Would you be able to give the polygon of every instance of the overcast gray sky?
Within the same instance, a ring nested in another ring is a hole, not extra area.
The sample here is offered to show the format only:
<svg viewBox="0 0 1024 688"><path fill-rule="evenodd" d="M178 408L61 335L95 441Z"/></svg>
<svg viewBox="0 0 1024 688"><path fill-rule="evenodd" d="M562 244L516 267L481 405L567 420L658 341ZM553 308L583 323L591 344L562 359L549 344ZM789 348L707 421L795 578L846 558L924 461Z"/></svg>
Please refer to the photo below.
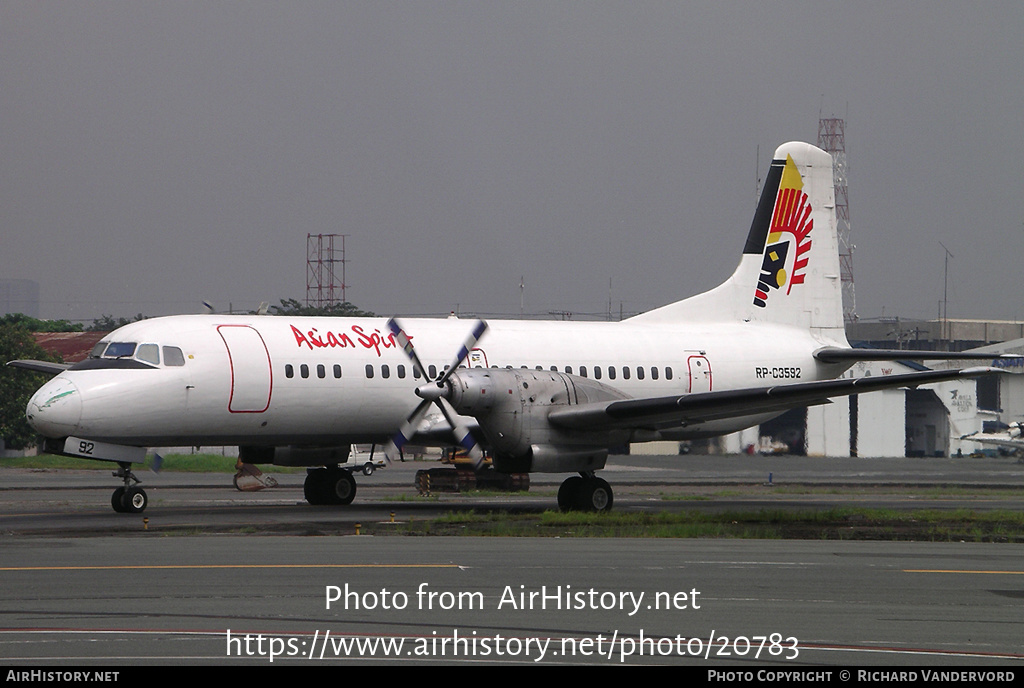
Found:
<svg viewBox="0 0 1024 688"><path fill-rule="evenodd" d="M101 315L195 313L204 299L223 310L306 296L306 233L347 233L349 301L382 314L519 313L521 275L526 312L604 313L611 293L614 313L646 310L710 288L729 275L738 260L755 202L758 146L762 176L775 147L788 140L816 141L819 114L845 117L858 315L935 318L943 291L943 243L951 250L949 316L1024 320L1024 2L957 2L414 2L19 2L0 0L0 276L40 282L43 317L90 320Z"/></svg>

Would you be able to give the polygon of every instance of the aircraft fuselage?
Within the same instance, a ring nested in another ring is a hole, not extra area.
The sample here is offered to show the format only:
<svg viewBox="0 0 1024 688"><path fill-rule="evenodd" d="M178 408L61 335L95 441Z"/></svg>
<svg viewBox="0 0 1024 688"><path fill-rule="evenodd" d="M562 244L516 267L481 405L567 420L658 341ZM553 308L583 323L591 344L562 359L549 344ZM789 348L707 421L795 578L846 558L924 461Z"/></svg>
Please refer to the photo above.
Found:
<svg viewBox="0 0 1024 688"><path fill-rule="evenodd" d="M32 423L44 436L59 437L71 435L111 443L150 446L178 444L207 445L324 445L386 441L419 401L413 390L423 384L382 319L196 315L164 317L133 323L111 334L104 342L123 342L153 352L175 347L183 353L183 366L161 354L147 362L131 358L90 358L55 377L34 395L27 410ZM831 342L818 341L806 330L764 323L704 323L693 325L617 322L490 321L490 329L469 356L468 367L552 369L591 379L638 399L834 378L843 368L815 361L812 351ZM472 321L453 319L408 319L402 323L428 369L442 370L472 325ZM681 428L665 435L680 438L722 433L751 425L745 417Z"/></svg>

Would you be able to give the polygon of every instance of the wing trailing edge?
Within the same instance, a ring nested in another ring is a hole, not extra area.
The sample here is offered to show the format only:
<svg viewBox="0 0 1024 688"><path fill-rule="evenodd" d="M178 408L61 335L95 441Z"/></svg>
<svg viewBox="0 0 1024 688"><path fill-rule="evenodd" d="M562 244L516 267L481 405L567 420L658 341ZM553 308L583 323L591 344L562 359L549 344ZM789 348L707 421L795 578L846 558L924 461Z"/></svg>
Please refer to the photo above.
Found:
<svg viewBox="0 0 1024 688"><path fill-rule="evenodd" d="M824 363L851 363L863 361L933 360L982 360L1015 359L1023 358L1018 354L997 354L972 351L962 352L950 352L884 349L825 347L814 352L814 358Z"/></svg>
<svg viewBox="0 0 1024 688"><path fill-rule="evenodd" d="M762 388L752 388L645 399L634 399L578 405L552 411L547 418L553 425L568 429L586 429L598 427L614 427L644 429L663 429L728 418L783 411L793 408L831 403L829 398L896 388L915 388L920 385L959 379L975 378L1005 372L995 368L978 367L956 370L936 370L896 375L828 380Z"/></svg>

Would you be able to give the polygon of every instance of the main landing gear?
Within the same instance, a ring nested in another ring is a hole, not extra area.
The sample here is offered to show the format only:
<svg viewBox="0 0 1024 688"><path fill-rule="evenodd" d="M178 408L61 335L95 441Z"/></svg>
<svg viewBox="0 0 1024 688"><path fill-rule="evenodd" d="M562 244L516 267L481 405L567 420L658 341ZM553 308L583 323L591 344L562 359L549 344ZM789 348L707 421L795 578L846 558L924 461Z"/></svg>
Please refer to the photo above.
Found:
<svg viewBox="0 0 1024 688"><path fill-rule="evenodd" d="M351 470L339 467L307 469L307 476L304 483L304 497L310 505L346 505L352 502L356 493L356 483ZM365 467L360 467L367 475Z"/></svg>
<svg viewBox="0 0 1024 688"><path fill-rule="evenodd" d="M610 511L613 504L613 494L612 489L608 482L590 472L567 478L559 488L557 500L561 511Z"/></svg>
<svg viewBox="0 0 1024 688"><path fill-rule="evenodd" d="M132 473L129 462L118 462L119 470L111 474L115 477L123 478L124 485L115 489L111 497L111 504L114 511L120 513L142 513L148 504L148 497L145 491L138 485L141 481Z"/></svg>

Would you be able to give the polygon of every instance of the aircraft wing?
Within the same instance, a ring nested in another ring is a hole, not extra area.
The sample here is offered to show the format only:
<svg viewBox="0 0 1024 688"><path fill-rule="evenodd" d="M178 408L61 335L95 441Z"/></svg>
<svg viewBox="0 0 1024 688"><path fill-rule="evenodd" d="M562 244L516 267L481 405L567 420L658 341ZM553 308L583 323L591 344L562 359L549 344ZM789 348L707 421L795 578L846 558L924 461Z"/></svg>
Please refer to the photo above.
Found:
<svg viewBox="0 0 1024 688"><path fill-rule="evenodd" d="M1024 439L1019 437L1013 438L1006 434L998 435L987 433L973 433L959 437L962 440L968 440L984 444L1007 447L1015 449L1024 449Z"/></svg>
<svg viewBox="0 0 1024 688"><path fill-rule="evenodd" d="M552 425L568 429L581 429L617 427L656 430L714 420L787 410L793 408L830 403L832 397L953 380L978 377L1003 372L994 368L978 367L958 370L937 370L896 375L838 379L759 388L750 388L666 397L598 402L566 407L551 412L548 417Z"/></svg>
<svg viewBox="0 0 1024 688"><path fill-rule="evenodd" d="M842 363L862 361L932 360L977 360L1018 359L1022 357L1018 354L999 354L976 352L950 352L884 349L824 347L814 352L814 356L817 360L827 363Z"/></svg>
<svg viewBox="0 0 1024 688"><path fill-rule="evenodd" d="M59 374L70 367L70 364L57 363L45 361L33 360L15 360L7 363L9 367L19 368L55 375Z"/></svg>

